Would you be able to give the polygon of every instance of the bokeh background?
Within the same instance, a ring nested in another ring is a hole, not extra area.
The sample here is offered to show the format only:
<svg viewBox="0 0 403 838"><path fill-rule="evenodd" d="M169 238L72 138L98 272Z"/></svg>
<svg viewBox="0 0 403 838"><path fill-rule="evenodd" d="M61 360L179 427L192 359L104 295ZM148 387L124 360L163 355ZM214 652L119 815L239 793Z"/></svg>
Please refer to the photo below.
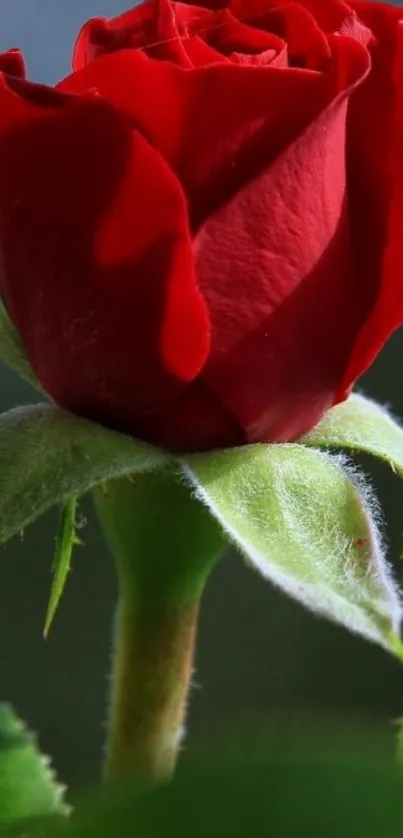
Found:
<svg viewBox="0 0 403 838"><path fill-rule="evenodd" d="M384 652L307 613L246 568L239 557L229 554L216 569L205 597L200 630L195 681L189 714L189 744L220 734L225 727L265 725L280 717L285 727L308 718L352 719L354 724L382 725L393 740L393 719L403 714L403 669ZM77 784L99 772L107 701L111 632L116 593L113 565L99 534L90 504L82 505L82 536L86 546L75 551L73 572L48 642L41 635L51 576L50 572L56 516L53 512L26 531L22 540L16 539L1 549L0 584L0 700L8 700L39 734L43 749L53 754L58 771L68 781ZM111 15L123 9L117 0L0 0L0 50L19 45L24 50L31 78L50 83L68 72L71 46L79 25L89 16ZM391 407L403 419L403 333L396 334L361 385L362 391ZM403 530L403 484L394 474L368 460L362 463L375 484L384 509L391 557L399 577ZM7 370L0 366L0 411L38 399L34 392Z"/></svg>

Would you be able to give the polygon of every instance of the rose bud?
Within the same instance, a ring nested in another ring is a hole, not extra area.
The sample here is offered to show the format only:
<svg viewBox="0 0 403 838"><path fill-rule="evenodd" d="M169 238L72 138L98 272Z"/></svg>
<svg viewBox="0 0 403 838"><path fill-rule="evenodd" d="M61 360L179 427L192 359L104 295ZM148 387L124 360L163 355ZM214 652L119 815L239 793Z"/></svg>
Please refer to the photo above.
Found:
<svg viewBox="0 0 403 838"><path fill-rule="evenodd" d="M15 52L0 60L0 291L40 383L57 404L80 415L179 452L243 444L292 440L311 429L331 406L344 399L403 317L401 206L403 198L401 9L370 2L249 0L195 4L150 0L114 19L89 21L78 36L72 73L53 89L25 82Z"/></svg>

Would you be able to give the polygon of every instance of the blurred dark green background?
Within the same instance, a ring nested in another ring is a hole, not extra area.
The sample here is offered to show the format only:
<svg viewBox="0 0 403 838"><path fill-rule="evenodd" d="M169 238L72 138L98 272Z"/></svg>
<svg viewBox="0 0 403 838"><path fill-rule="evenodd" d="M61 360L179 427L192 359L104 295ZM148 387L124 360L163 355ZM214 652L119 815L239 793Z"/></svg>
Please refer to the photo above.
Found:
<svg viewBox="0 0 403 838"><path fill-rule="evenodd" d="M245 720L254 724L270 722L280 711L285 726L306 717L349 718L383 724L393 737L392 720L403 713L403 669L383 652L333 626L313 617L271 588L235 556L229 555L215 572L205 598L198 645L197 668L189 718L190 742ZM49 640L44 643L41 634L50 581L50 571L56 516L51 514L27 531L22 542L17 539L3 548L0 578L0 700L9 700L40 734L42 746L54 756L61 776L77 782L99 770L107 696L111 630L115 599L115 583L113 569L89 506L83 508L82 536L86 547L77 550L68 587ZM0 49L23 46L32 78L50 82L67 72L70 46L79 24L91 15L111 14L120 10L117 0L0 0ZM389 403L394 413L403 417L403 332L395 336L361 385L365 392L378 400ZM391 555L399 576L403 531L403 483L384 468L365 462L379 493L385 513ZM0 410L34 400L36 395L6 369L0 367Z"/></svg>

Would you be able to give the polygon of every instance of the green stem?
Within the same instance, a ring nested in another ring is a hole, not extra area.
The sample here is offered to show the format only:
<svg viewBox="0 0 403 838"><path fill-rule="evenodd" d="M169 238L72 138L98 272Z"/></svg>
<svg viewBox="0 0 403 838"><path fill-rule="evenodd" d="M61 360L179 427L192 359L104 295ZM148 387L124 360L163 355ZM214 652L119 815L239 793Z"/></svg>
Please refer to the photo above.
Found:
<svg viewBox="0 0 403 838"><path fill-rule="evenodd" d="M105 776L108 781L115 781L130 772L142 781L155 782L169 777L173 770L180 745L191 677L199 604L207 578L226 545L222 531L203 506L192 497L191 490L170 471L162 470L151 474L143 474L132 480L110 481L104 491L96 490L94 496L97 512L115 560L119 583L119 601L116 626Z"/></svg>
<svg viewBox="0 0 403 838"><path fill-rule="evenodd" d="M112 681L112 696L110 712L110 724L105 771L106 780L114 780L124 775L129 770L138 777L152 782L169 778L173 772L182 736L189 685L191 679L198 604L190 604L184 607L153 610L139 608L123 599L118 608L116 632L117 644Z"/></svg>

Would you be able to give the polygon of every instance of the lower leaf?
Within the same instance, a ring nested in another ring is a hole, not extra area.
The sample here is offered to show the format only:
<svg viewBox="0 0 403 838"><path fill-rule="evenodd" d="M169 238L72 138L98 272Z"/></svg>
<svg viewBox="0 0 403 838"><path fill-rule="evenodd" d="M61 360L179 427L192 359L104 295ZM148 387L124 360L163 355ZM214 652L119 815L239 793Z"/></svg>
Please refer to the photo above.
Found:
<svg viewBox="0 0 403 838"><path fill-rule="evenodd" d="M354 472L339 458L296 444L256 445L243 448L189 456L183 464L184 471L201 501L205 503L232 540L265 577L310 609L333 620L400 655L399 627L401 607L398 591L391 578L384 556L377 525L377 510L371 494Z"/></svg>
<svg viewBox="0 0 403 838"><path fill-rule="evenodd" d="M351 452L360 452L370 454L386 462L393 470L403 476L403 429L384 407L361 395L352 394L348 399L329 410L318 424L300 440L302 444L313 447L338 449L343 448Z"/></svg>
<svg viewBox="0 0 403 838"><path fill-rule="evenodd" d="M13 409L0 416L0 543L4 543L54 505L62 505L71 498L80 496L109 480L152 470L165 464L168 455L152 446L73 415L52 405L40 404Z"/></svg>
<svg viewBox="0 0 403 838"><path fill-rule="evenodd" d="M49 759L39 753L33 736L7 705L0 705L0 831L12 823L21 824L28 819L67 815L69 810L63 800L64 788L55 781ZM29 834L26 829L21 829L21 835Z"/></svg>

